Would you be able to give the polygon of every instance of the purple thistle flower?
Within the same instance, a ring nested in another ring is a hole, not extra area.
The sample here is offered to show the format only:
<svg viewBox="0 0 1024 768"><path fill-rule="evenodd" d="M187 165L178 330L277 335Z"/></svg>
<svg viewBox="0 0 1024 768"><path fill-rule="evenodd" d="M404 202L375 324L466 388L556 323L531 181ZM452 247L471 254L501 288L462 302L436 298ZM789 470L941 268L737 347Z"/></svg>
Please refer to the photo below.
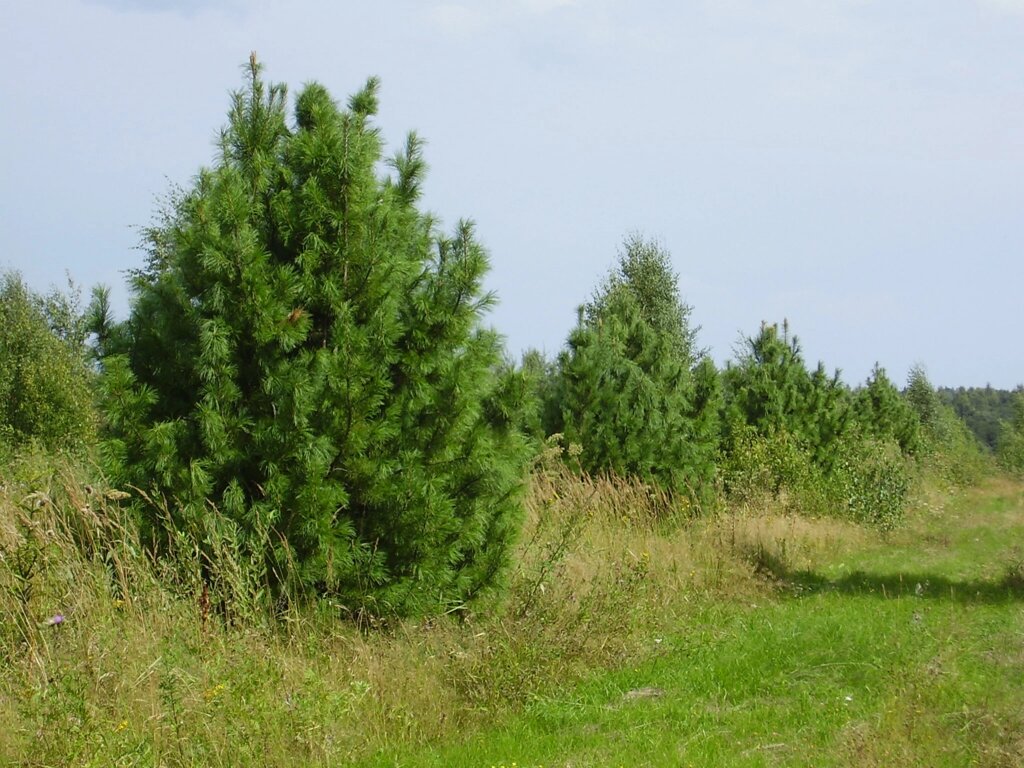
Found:
<svg viewBox="0 0 1024 768"><path fill-rule="evenodd" d="M56 614L45 623L50 626L54 626L62 624L66 618L61 614Z"/></svg>

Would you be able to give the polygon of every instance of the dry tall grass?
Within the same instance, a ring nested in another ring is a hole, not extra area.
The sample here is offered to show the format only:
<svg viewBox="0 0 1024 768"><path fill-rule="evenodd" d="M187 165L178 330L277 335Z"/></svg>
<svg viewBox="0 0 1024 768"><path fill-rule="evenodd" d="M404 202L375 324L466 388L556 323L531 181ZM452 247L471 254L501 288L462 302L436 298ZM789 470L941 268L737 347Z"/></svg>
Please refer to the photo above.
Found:
<svg viewBox="0 0 1024 768"><path fill-rule="evenodd" d="M0 637L0 723L0 762L27 765L148 765L333 764L400 744L419 743L481 727L534 697L553 695L592 669L612 667L652 653L661 634L687 626L706 597L743 598L772 588L757 573L758 552L800 566L869 534L835 521L809 521L778 513L767 503L698 518L649 487L617 478L577 477L550 453L541 458L529 482L527 520L504 602L462 615L369 628L343 621L329 604L290 611L278 622L253 616L228 626L210 605L219 598L200 587L199 561L184 554L174 568L150 561L138 547L135 527L117 505L117 490L90 487L78 471L37 458L9 468L0 493L0 610L5 618ZM244 572L244 563L222 563L225 572Z"/></svg>

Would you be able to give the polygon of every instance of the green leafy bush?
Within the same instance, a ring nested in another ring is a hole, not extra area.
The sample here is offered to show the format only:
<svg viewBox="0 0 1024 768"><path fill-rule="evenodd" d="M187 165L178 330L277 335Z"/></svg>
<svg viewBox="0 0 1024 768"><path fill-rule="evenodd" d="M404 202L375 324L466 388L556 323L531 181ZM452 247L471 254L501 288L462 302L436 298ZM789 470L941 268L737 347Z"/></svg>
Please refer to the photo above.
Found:
<svg viewBox="0 0 1024 768"><path fill-rule="evenodd" d="M924 470L953 485L964 486L976 483L991 467L991 457L986 455L977 439L966 425L949 406L942 402L921 366L915 366L910 373L905 396L917 415L921 425L921 463Z"/></svg>
<svg viewBox="0 0 1024 768"><path fill-rule="evenodd" d="M730 499L743 503L752 503L766 498L780 501L787 511L811 515L824 515L829 513L829 499L823 472L815 463L811 454L797 438L783 429L762 434L748 424L733 429L731 445L723 458L722 475L724 488Z"/></svg>
<svg viewBox="0 0 1024 768"><path fill-rule="evenodd" d="M895 442L847 435L836 448L836 459L827 473L814 460L812 452L790 433L783 431L761 434L747 425L734 434L731 449L724 458L722 473L725 491L733 501L746 504L762 502L766 499L781 504L784 510L796 514L845 518L889 531L902 521L910 483L908 462Z"/></svg>
<svg viewBox="0 0 1024 768"><path fill-rule="evenodd" d="M84 329L74 296L57 292L45 297L31 291L16 273L0 275L0 442L13 449L34 441L50 450L79 449L91 443L95 437L96 423L92 385L93 375L86 361L84 345Z"/></svg>
<svg viewBox="0 0 1024 768"><path fill-rule="evenodd" d="M910 474L907 460L902 454L899 444L892 440L882 440L875 438L853 438L845 441L833 473L830 492L841 504L847 518L885 530L894 529L902 522L910 486Z"/></svg>
<svg viewBox="0 0 1024 768"><path fill-rule="evenodd" d="M500 374L501 340L481 323L493 297L481 290L488 259L467 222L445 237L417 206L425 168L420 141L414 134L390 164L394 174L383 179L381 136L370 120L377 110L377 83L374 79L341 110L321 85L307 85L296 99L293 126L287 122L285 87L265 84L253 59L249 86L235 95L216 166L203 171L148 233L149 261L135 277L131 318L120 327L98 313L96 328L103 356L103 386L108 428L103 452L114 480L145 490L147 535L156 547L167 552L181 532L193 532L209 561L216 557L217 541L260 559L267 583L280 597L327 594L350 612L419 613L455 607L499 582L518 528L527 451L517 425L524 386L518 373Z"/></svg>

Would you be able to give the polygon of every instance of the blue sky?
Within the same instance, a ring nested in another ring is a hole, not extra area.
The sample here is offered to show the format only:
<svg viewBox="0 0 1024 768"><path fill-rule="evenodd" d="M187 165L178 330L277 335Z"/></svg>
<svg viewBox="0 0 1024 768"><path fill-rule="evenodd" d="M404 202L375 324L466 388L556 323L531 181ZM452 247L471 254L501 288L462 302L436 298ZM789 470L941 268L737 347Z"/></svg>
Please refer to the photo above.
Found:
<svg viewBox="0 0 1024 768"><path fill-rule="evenodd" d="M383 78L379 124L392 149L413 128L429 141L425 204L451 226L461 217L474 218L494 265L488 283L501 299L491 318L514 352L531 345L556 353L575 319L575 311L611 266L624 235L636 230L669 249L701 337L718 362L729 358L741 333L754 333L761 321L788 318L812 364L820 359L856 385L878 360L898 382L920 361L935 384L1011 387L1024 382L1024 303L1024 0L894 2L862 0L623 2L556 0L342 3L338 2L52 0L6 5L0 42L5 120L0 121L0 266L19 270L38 289L63 282L65 271L81 284L110 283L122 313L128 307L122 271L141 264L136 228L150 222L160 196L214 159L214 140L251 49L257 51L270 79L298 87L317 79L342 101L371 74Z"/></svg>

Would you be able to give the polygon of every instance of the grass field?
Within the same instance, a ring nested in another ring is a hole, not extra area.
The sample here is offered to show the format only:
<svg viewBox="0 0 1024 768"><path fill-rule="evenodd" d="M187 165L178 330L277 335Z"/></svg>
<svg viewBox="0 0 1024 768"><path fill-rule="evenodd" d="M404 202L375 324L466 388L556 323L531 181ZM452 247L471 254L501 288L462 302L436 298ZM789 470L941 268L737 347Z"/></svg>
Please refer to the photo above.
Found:
<svg viewBox="0 0 1024 768"><path fill-rule="evenodd" d="M662 524L666 501L627 483L539 471L530 482L529 519L505 601L475 615L361 628L325 610L295 610L274 624L253 616L227 626L212 612L180 562L174 579L133 549L133 536L103 493L84 486L70 471L42 468L29 479L0 485L0 597L4 618L0 648L0 766L504 766L508 768L613 766L1024 766L1024 485L996 478L967 491L919 491L905 526L886 536L848 523L781 514L786 505L768 501L673 525Z"/></svg>
<svg viewBox="0 0 1024 768"><path fill-rule="evenodd" d="M639 664L597 675L557 697L540 697L508 722L461 741L383 753L361 764L379 766L813 766L1024 766L1024 495L1020 486L1000 480L953 498L944 507L923 503L900 532L812 562L790 563L781 538L754 556L766 583L762 594L752 599L700 601L684 621L651 638L650 657Z"/></svg>

